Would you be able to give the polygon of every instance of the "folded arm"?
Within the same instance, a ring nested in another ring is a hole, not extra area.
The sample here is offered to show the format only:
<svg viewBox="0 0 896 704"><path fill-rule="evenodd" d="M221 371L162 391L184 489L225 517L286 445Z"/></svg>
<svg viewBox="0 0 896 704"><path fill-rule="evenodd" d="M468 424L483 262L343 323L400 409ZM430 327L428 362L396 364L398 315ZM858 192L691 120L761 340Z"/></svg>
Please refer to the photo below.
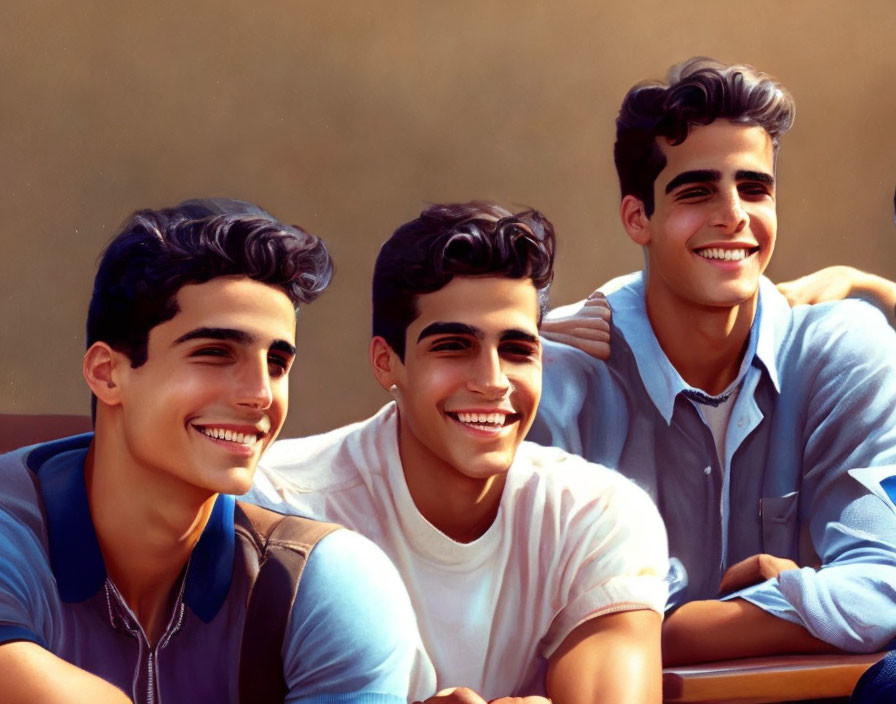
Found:
<svg viewBox="0 0 896 704"><path fill-rule="evenodd" d="M687 603L666 618L662 635L663 665L670 666L754 656L790 653L814 653L837 652L836 647L813 636L803 627L773 615L739 598L729 601L696 601Z"/></svg>
<svg viewBox="0 0 896 704"><path fill-rule="evenodd" d="M797 442L802 446L802 477L796 505L802 534L795 536L801 546L798 569L788 569L727 596L746 601L780 619L802 627L814 637L848 652L869 652L885 647L896 634L896 511L881 489L881 483L896 473L896 366L896 335L867 304L848 302L819 314L809 314L803 342L819 354L807 360L789 392L801 400Z"/></svg>

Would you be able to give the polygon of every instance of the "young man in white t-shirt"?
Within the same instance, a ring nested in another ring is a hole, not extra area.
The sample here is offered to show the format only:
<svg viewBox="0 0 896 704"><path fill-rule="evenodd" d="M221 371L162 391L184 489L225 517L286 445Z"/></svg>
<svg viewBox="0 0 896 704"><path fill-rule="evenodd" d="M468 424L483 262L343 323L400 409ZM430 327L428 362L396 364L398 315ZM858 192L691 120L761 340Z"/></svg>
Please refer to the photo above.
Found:
<svg viewBox="0 0 896 704"><path fill-rule="evenodd" d="M554 236L550 223L535 210L514 214L492 204L434 206L397 230L380 251L373 277L373 334L368 354L377 380L395 399L370 419L322 435L277 443L266 456L251 499L266 505L340 522L370 537L392 558L408 587L433 670L428 685L413 697L472 704L510 695L547 695L557 704L584 702L660 702L660 626L666 591L667 554L665 533L656 509L643 491L613 471L557 450L523 442L535 414L541 394L541 346L537 331L553 274Z"/></svg>

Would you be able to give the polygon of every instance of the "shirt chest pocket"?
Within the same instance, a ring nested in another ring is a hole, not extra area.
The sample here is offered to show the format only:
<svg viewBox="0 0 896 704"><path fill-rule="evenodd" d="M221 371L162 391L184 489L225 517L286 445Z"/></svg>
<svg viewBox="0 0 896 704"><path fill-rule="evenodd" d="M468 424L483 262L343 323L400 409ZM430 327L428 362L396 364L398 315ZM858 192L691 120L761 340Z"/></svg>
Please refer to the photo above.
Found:
<svg viewBox="0 0 896 704"><path fill-rule="evenodd" d="M764 497L760 499L760 510L762 533L762 551L775 556L792 558L796 556L798 544L798 514L799 492L795 491L779 497Z"/></svg>

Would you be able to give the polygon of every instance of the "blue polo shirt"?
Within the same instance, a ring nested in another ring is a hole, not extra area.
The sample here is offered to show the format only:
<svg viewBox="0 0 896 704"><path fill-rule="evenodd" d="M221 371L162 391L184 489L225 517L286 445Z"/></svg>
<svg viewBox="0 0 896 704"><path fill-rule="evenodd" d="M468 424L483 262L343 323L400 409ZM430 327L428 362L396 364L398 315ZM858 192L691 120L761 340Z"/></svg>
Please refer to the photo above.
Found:
<svg viewBox="0 0 896 704"><path fill-rule="evenodd" d="M164 635L151 647L136 619L106 572L88 505L83 469L91 434L22 449L0 457L0 643L31 640L64 659L115 684L138 702L176 701L235 702L238 698L238 662L250 576L257 568L257 554L244 534L234 531L235 498L220 494L187 566ZM309 555L284 640L283 657L288 702L370 702L399 704L407 699L411 668L419 652L419 637L410 603L400 578L384 554L369 541L350 531L339 530L323 538Z"/></svg>
<svg viewBox="0 0 896 704"><path fill-rule="evenodd" d="M877 310L860 300L791 308L769 280L762 278L757 311L735 386L738 390L727 427L724 456L720 458L695 390L688 386L663 353L646 313L643 275L635 274L608 296L613 312L610 358L605 364L567 346L545 343L543 397L529 439L580 454L591 461L616 467L647 490L655 500L667 525L673 568L670 578L670 608L692 600L717 598L720 579L729 566L759 552L792 559L802 566L728 596L741 597L775 615L805 627L813 635L849 651L873 651L886 645L896 634L896 512L891 498L896 474L896 335Z"/></svg>

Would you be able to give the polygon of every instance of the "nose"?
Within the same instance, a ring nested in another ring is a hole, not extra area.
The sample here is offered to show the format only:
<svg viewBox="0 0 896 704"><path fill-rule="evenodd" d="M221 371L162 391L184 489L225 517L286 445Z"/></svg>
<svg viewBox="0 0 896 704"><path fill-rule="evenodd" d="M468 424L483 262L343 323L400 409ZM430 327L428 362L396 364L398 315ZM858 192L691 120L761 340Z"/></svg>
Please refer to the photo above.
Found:
<svg viewBox="0 0 896 704"><path fill-rule="evenodd" d="M468 384L468 389L482 394L491 399L500 398L506 394L511 385L506 373L497 349L484 349L476 357Z"/></svg>
<svg viewBox="0 0 896 704"><path fill-rule="evenodd" d="M236 374L236 393L235 397L237 405L259 409L266 409L271 406L273 399L272 384L266 354L264 359L258 360L246 360Z"/></svg>
<svg viewBox="0 0 896 704"><path fill-rule="evenodd" d="M733 234L742 231L746 226L749 219L749 215L744 208L740 195L737 188L733 188L719 199L719 204L715 211L713 223L716 227L723 229L727 233Z"/></svg>

